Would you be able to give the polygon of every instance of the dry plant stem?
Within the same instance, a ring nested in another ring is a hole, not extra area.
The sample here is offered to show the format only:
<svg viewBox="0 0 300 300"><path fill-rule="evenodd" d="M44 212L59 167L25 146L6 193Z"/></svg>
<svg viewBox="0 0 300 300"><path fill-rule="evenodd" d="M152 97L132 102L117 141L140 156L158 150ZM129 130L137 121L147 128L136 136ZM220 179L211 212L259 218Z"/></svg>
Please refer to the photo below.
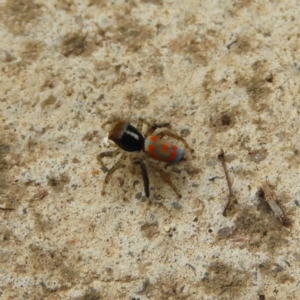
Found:
<svg viewBox="0 0 300 300"><path fill-rule="evenodd" d="M223 211L223 216L226 216L227 212L227 210L230 206L232 201L233 194L232 189L232 185L229 176L227 168L225 161L225 156L224 151L222 148L218 156L218 157L223 167L227 183L228 187L228 192L229 190L228 196L228 200L226 205Z"/></svg>
<svg viewBox="0 0 300 300"><path fill-rule="evenodd" d="M5 211L12 211L15 209L11 208L4 208L0 207L0 210Z"/></svg>
<svg viewBox="0 0 300 300"><path fill-rule="evenodd" d="M274 213L275 217L279 219L280 222L284 225L285 225L288 223L287 219L284 214L282 210L277 203L275 199L276 199L276 197L270 186L268 182L266 180L261 186L261 191L263 192L263 196L266 201Z"/></svg>

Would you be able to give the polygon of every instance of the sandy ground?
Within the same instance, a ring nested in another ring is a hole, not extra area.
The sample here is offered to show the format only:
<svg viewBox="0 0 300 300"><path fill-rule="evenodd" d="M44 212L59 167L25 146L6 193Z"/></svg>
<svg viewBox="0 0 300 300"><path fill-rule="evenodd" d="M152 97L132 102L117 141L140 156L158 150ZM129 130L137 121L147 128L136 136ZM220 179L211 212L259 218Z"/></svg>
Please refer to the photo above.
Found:
<svg viewBox="0 0 300 300"><path fill-rule="evenodd" d="M203 299L300 299L299 199L300 123L299 77L300 59L299 25L300 3L292 0L272 1L195 1L132 0L124 1L92 0L78 1L9 0L0 2L0 111L1 115L0 134L0 299L81 299L86 300L109 299L140 300ZM109 127L102 128L101 124L114 117L135 123L140 116L155 123L170 122L172 132L181 135L196 150L193 154L186 150L186 160L166 169L170 179L183 196L179 199L172 189L162 181L155 165L147 158L151 185L149 202L143 195L143 184L139 169L133 165L130 156L108 182L105 195L100 195L107 170L114 165L118 157L104 159L105 167L100 166L96 156L107 149L101 143ZM224 169L218 155L223 148L225 155L224 159L232 191L230 204L224 216L229 191ZM276 206L272 211L267 202Z"/></svg>

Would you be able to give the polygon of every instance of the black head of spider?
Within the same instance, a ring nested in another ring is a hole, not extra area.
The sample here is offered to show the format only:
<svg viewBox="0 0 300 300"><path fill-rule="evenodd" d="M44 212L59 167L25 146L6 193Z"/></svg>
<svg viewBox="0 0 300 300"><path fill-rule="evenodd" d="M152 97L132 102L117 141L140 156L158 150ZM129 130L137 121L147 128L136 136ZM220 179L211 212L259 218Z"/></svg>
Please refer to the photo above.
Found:
<svg viewBox="0 0 300 300"><path fill-rule="evenodd" d="M128 123L119 120L109 132L108 137L108 139L112 140L115 144L123 150L129 152L138 152L144 149L145 138L143 136L135 127Z"/></svg>

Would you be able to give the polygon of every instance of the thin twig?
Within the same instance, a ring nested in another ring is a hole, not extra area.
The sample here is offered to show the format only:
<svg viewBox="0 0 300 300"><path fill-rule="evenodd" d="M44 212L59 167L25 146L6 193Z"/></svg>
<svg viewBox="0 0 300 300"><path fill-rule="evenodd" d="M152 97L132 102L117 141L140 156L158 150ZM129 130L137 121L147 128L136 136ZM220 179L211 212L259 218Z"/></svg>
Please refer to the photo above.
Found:
<svg viewBox="0 0 300 300"><path fill-rule="evenodd" d="M0 207L0 210L5 211L14 211L14 209L12 208L4 208Z"/></svg>
<svg viewBox="0 0 300 300"><path fill-rule="evenodd" d="M225 156L224 151L222 148L219 154L218 153L218 158L220 161L223 167L227 183L229 193L228 194L228 200L226 205L223 211L223 216L225 216L227 215L227 211L230 206L232 202L233 195L232 188L232 184L230 180L226 164L225 160Z"/></svg>

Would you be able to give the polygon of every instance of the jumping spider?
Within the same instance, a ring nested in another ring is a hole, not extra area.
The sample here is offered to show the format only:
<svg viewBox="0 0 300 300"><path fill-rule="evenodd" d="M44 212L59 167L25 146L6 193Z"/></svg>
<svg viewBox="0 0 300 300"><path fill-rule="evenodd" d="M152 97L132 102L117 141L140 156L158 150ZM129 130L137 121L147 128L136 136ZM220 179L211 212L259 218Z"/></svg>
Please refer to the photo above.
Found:
<svg viewBox="0 0 300 300"><path fill-rule="evenodd" d="M131 153L136 152L144 152L152 159L165 162L171 164L178 162L183 159L184 152L182 148L170 144L162 140L162 137L167 136L180 141L192 152L194 151L183 138L167 130L164 130L153 136L154 131L159 128L170 127L169 123L151 125L143 119L139 119L136 128L126 121L120 120L115 122L113 121L107 121L101 126L103 127L111 123L115 123L104 140L104 143L107 147L112 140L118 147L116 150L103 152L98 155L97 159L103 167L103 159L106 157L113 158L119 154L122 153L119 159L110 170L109 169L105 177L102 190L102 195L105 195L105 188L111 177L115 171L123 166L123 163L126 158L125 152ZM143 158L134 158L132 161L140 166L144 185L144 190L146 197L150 197L149 179L147 169ZM161 169L156 167L163 181L168 184L179 197L181 197L181 195L166 173ZM148 126L148 130L144 137L141 132L143 126L143 122Z"/></svg>

